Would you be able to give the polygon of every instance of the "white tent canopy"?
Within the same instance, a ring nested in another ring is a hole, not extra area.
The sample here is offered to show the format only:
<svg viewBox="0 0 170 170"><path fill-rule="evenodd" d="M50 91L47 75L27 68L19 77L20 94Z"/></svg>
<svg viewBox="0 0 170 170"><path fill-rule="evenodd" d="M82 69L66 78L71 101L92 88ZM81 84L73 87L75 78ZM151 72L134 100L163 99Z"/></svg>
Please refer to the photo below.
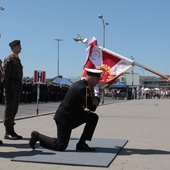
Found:
<svg viewBox="0 0 170 170"><path fill-rule="evenodd" d="M55 83L57 83L61 85L67 85L71 86L73 84L69 79L65 78L56 78L52 81Z"/></svg>
<svg viewBox="0 0 170 170"><path fill-rule="evenodd" d="M158 88L154 88L154 90L161 90Z"/></svg>

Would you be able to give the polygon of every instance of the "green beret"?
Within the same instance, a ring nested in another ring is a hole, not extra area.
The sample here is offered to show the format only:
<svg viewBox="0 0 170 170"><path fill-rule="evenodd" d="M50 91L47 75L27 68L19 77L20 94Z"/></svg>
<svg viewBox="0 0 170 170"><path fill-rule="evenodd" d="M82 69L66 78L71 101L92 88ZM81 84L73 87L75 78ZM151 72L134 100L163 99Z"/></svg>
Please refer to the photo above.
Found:
<svg viewBox="0 0 170 170"><path fill-rule="evenodd" d="M17 45L20 45L20 40L15 40L9 43L10 48L11 47L13 47Z"/></svg>

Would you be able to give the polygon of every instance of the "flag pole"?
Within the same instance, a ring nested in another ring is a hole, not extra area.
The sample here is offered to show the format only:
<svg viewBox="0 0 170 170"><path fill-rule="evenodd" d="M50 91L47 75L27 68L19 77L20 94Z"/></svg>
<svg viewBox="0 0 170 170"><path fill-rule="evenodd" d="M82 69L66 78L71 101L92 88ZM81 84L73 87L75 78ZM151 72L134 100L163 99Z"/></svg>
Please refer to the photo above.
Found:
<svg viewBox="0 0 170 170"><path fill-rule="evenodd" d="M152 69L148 67L142 65L138 63L127 58L125 59L130 61L128 62L132 62L132 65L135 65L144 69L157 75L165 79L168 79L169 77ZM100 46L96 46L102 50L107 52L113 55L115 55L119 58L123 58L124 60L125 57L121 55L111 51Z"/></svg>
<svg viewBox="0 0 170 170"><path fill-rule="evenodd" d="M128 62L132 62L132 65L135 65L144 69L157 75L165 79L168 79L169 77L152 69L143 65L140 64L127 58L125 59L130 61ZM111 51L100 46L97 46L98 48L109 53L113 55L115 55L119 58L120 58L124 59L125 57L121 55Z"/></svg>
<svg viewBox="0 0 170 170"><path fill-rule="evenodd" d="M168 79L169 77L156 71L152 69L142 65L136 62L134 62L134 65L138 66L144 69L157 75L165 79Z"/></svg>
<svg viewBox="0 0 170 170"><path fill-rule="evenodd" d="M123 59L132 63L133 63L133 60L126 58L123 56L119 54L114 52L102 47L97 45L98 46L94 46L102 50L103 51L104 51L119 58L122 59Z"/></svg>

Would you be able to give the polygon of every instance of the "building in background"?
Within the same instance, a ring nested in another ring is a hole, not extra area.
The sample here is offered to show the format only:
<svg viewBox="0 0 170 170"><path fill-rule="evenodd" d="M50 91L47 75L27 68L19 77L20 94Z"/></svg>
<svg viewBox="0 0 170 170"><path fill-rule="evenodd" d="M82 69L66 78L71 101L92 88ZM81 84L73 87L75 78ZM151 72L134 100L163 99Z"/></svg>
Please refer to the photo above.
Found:
<svg viewBox="0 0 170 170"><path fill-rule="evenodd" d="M163 89L170 89L170 86L166 80L167 79L160 78L162 77L154 76L145 76L141 75L138 73L133 73L133 76L131 72L127 72L125 73L119 77L119 80L120 82L125 84L129 86L129 88L137 88L139 89L143 87L144 88L148 88L152 89L156 88ZM81 77L69 77L69 80L74 83L75 82L81 79Z"/></svg>
<svg viewBox="0 0 170 170"><path fill-rule="evenodd" d="M133 81L133 85L135 88L139 88L139 89L143 87L146 88L152 89L156 88L163 89L170 89L170 86L166 79L156 76L142 76L138 73L133 73L133 76L132 74L127 72L128 73L125 73L121 76L120 76L119 80L123 83L128 85L130 88L134 88L132 87L132 83Z"/></svg>

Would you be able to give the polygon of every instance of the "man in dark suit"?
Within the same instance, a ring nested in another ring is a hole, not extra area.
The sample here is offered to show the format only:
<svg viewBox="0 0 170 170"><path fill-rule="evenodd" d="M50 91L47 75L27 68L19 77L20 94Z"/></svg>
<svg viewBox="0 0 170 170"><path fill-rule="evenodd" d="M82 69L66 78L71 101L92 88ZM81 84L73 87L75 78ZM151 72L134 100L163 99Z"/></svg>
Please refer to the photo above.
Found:
<svg viewBox="0 0 170 170"><path fill-rule="evenodd" d="M91 69L86 69L87 75L84 79L78 81L71 86L68 91L64 99L61 103L54 117L57 127L57 138L54 138L48 137L34 130L31 134L31 138L29 142L30 147L35 150L35 145L37 141L39 141L41 146L47 148L52 149L58 151L63 151L67 148L71 134L72 129L73 129L85 123L85 126L82 134L79 141L76 146L76 149L79 150L90 151L94 151L95 149L90 147L86 144L86 140L91 140L97 124L98 120L98 115L94 113L93 113L96 109L98 106L100 101L99 94L99 90L96 85L98 84L100 78L101 70Z"/></svg>

